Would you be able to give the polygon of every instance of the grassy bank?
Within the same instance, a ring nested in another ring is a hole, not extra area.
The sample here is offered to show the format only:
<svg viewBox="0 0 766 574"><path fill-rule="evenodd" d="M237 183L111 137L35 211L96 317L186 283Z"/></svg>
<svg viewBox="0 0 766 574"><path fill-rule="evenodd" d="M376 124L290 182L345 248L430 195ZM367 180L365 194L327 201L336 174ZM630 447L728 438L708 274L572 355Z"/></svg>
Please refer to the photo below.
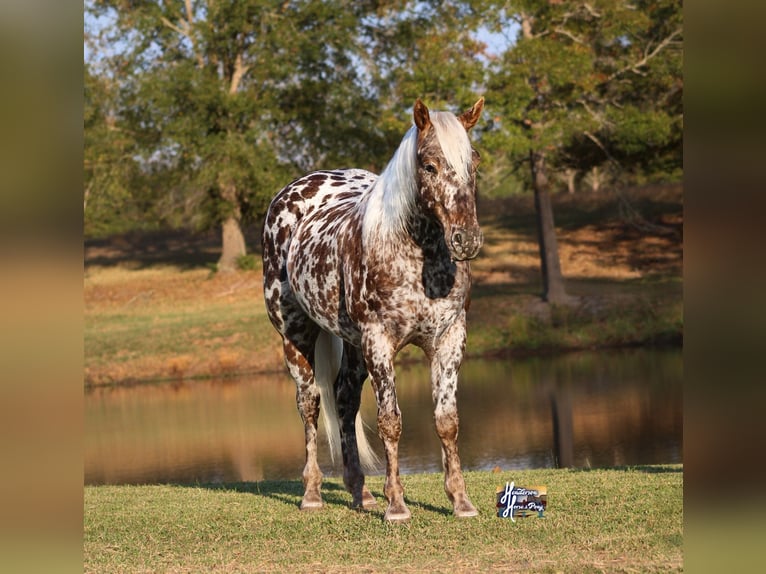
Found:
<svg viewBox="0 0 766 574"><path fill-rule="evenodd" d="M480 255L473 263L474 283L469 319L468 356L481 356L648 344L681 344L683 329L682 284L682 191L678 187L555 197L555 209L562 267L569 293L577 297L577 304L570 307L551 307L540 300L540 275L531 196L483 203L480 217L486 240ZM249 372L282 370L281 345L265 314L259 264L252 270L224 275L210 272L218 253L218 238L214 235L159 234L122 237L86 242L85 307L85 384L90 385L130 383L136 381L225 376ZM402 359L421 357L420 351L405 349ZM249 245L257 245L255 228L249 231Z"/></svg>
<svg viewBox="0 0 766 574"><path fill-rule="evenodd" d="M413 516L407 525L384 524L383 477L368 477L368 484L379 502L379 510L360 513L349 508L350 498L339 479L327 479L324 486L325 508L312 514L298 511L302 488L300 480L214 485L103 486L85 488L84 564L86 572L382 572L489 572L666 572L682 570L682 491L683 475L682 466L653 466L604 470L540 470L466 473L468 491L481 513L476 519L458 520L452 517L439 474L409 475L402 477ZM549 494L546 517L512 521L494 516L495 489L511 479L520 486L547 485Z"/></svg>

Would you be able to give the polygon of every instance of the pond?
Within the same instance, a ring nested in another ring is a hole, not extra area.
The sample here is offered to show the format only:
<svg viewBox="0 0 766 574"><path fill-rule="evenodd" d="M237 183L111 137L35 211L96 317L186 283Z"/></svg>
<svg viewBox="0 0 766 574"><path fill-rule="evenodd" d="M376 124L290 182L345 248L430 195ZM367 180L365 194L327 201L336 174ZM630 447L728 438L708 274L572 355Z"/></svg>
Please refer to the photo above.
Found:
<svg viewBox="0 0 766 574"><path fill-rule="evenodd" d="M578 467L602 467L682 462L683 451L682 358L681 349L637 349L617 351L581 352L559 356L501 360L466 360L461 370L458 401L460 416L460 453L464 470L509 470L563 466ZM220 381L194 381L87 390L85 397L85 442L84 471L86 484L211 483L300 478L304 460L302 423L296 408L294 383L285 374ZM403 419L400 459L402 474L441 471L441 446L434 430L428 368L424 363L397 367L397 391ZM366 382L361 410L374 448L382 458L382 446L375 432L375 404L370 385ZM320 425L320 465L325 475L341 475L341 468L333 467Z"/></svg>

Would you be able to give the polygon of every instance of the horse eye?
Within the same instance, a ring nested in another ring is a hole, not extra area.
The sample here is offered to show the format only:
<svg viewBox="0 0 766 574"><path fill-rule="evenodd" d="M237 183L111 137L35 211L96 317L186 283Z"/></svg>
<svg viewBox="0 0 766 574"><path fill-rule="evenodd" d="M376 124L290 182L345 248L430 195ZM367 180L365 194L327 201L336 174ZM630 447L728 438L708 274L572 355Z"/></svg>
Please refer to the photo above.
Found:
<svg viewBox="0 0 766 574"><path fill-rule="evenodd" d="M435 174L437 171L436 166L433 164L429 163L425 165L424 168L427 172Z"/></svg>

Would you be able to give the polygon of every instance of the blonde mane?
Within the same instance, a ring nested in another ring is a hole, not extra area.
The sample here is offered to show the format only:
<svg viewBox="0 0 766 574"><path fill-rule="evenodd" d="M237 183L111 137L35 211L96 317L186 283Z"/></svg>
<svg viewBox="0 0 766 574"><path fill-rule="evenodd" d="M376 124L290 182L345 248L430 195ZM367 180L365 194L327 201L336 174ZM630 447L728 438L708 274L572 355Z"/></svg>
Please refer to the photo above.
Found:
<svg viewBox="0 0 766 574"><path fill-rule="evenodd" d="M417 166L417 147L418 131L414 124L406 133L394 155L369 191L366 200L362 202L364 209L364 216L362 228L362 239L366 244L378 239L385 239L395 237L406 232L407 221L410 215L414 211L417 188L415 177ZM449 166L454 169L459 180L464 183L468 180L472 149L466 130L453 114L448 112L430 112L430 118L443 153Z"/></svg>

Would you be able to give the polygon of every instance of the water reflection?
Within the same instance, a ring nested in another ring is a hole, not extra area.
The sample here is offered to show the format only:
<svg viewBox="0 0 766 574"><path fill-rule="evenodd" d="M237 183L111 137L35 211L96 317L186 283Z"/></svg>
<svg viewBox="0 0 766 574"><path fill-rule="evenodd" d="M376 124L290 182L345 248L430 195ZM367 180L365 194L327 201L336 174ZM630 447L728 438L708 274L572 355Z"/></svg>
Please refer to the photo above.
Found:
<svg viewBox="0 0 766 574"><path fill-rule="evenodd" d="M680 462L682 458L682 360L680 350L636 350L619 352L577 353L563 356L506 361L466 361L462 369L459 393L461 458L465 469L515 469L563 466L605 466ZM300 477L303 464L303 429L295 404L294 386L286 375L225 382L215 381L92 390L85 395L85 478L86 484L166 482L227 482ZM433 427L428 368L424 364L398 368L397 388L404 426L400 449L402 473L441 471L440 446ZM367 384L361 407L376 448L374 399ZM324 442L320 447L320 464L326 475L340 472L333 468Z"/></svg>

